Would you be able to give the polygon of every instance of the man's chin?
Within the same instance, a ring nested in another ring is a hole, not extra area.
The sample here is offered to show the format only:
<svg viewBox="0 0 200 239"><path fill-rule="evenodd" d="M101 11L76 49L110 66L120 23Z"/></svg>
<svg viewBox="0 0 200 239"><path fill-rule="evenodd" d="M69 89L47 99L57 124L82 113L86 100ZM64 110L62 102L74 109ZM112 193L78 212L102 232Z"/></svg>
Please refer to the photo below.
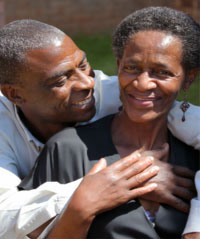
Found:
<svg viewBox="0 0 200 239"><path fill-rule="evenodd" d="M81 119L76 123L81 122L85 122L89 121L95 116L96 112L95 106L94 109L93 109L86 113L82 115Z"/></svg>

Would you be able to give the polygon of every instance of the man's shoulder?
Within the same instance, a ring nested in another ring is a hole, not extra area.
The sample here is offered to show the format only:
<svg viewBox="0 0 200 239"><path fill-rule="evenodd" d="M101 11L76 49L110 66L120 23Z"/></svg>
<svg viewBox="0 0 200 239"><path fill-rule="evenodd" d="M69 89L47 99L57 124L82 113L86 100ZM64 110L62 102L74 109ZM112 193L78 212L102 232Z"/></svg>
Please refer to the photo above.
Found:
<svg viewBox="0 0 200 239"><path fill-rule="evenodd" d="M14 113L14 107L15 107L13 103L6 98L1 92L0 90L0 111L1 113L5 112L5 113L7 112Z"/></svg>
<svg viewBox="0 0 200 239"><path fill-rule="evenodd" d="M15 105L11 102L4 96L1 93L0 96L0 131L11 131L14 126L15 128L17 120L15 112Z"/></svg>
<svg viewBox="0 0 200 239"><path fill-rule="evenodd" d="M172 163L175 164L187 167L194 171L198 169L199 167L200 157L200 153L199 151L194 149L192 146L188 145L174 136L170 133L169 135L170 145L170 155Z"/></svg>
<svg viewBox="0 0 200 239"><path fill-rule="evenodd" d="M68 146L73 145L76 143L77 146L80 142L80 144L84 144L89 141L94 141L104 135L105 137L105 132L110 132L110 125L114 115L110 115L105 117L87 125L76 127L67 127L61 131L52 136L48 141L46 145L51 148L55 148L58 145L63 147L64 145L70 147Z"/></svg>

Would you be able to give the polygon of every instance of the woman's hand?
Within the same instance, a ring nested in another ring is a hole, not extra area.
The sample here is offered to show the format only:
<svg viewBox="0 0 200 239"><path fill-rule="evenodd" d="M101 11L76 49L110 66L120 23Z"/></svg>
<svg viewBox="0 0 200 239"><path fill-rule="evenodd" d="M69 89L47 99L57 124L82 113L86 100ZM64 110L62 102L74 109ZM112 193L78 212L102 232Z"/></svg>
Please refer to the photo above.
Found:
<svg viewBox="0 0 200 239"><path fill-rule="evenodd" d="M163 145L163 150L159 151L151 151L145 152L145 155L154 155L154 163L152 164L159 166L160 169L158 175L147 182L147 184L150 182L154 182L159 186L155 190L148 194L145 194L142 198L156 202L160 203L164 203L169 205L181 211L188 213L190 207L189 202L195 195L194 176L194 172L184 167L170 164L162 160L168 153L168 144ZM185 202L188 201L188 203Z"/></svg>

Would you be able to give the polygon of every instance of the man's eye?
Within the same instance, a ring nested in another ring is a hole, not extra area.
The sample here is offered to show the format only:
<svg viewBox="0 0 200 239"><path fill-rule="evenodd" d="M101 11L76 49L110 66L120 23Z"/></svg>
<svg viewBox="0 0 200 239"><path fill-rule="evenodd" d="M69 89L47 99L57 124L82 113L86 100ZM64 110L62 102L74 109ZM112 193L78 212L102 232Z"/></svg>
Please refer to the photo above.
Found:
<svg viewBox="0 0 200 239"><path fill-rule="evenodd" d="M85 71L87 69L88 65L89 64L85 63L80 65L79 64L79 69L82 69L80 70Z"/></svg>
<svg viewBox="0 0 200 239"><path fill-rule="evenodd" d="M65 85L67 78L66 76L62 76L64 77L60 78L50 86L54 87L61 87Z"/></svg>

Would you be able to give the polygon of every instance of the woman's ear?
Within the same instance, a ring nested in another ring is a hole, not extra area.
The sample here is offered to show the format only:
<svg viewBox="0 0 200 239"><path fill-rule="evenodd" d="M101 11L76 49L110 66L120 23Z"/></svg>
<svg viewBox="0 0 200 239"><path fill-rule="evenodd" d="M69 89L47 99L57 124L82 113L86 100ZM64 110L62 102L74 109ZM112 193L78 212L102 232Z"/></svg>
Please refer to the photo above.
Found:
<svg viewBox="0 0 200 239"><path fill-rule="evenodd" d="M9 99L10 101L19 106L20 106L25 103L25 99L23 97L20 87L13 85L5 84L7 85L2 85L1 87L1 91L5 97Z"/></svg>
<svg viewBox="0 0 200 239"><path fill-rule="evenodd" d="M188 90L190 86L198 75L200 75L200 70L198 69L193 69L189 71L187 72L189 73L186 73L185 81L183 85L183 89L184 91Z"/></svg>

